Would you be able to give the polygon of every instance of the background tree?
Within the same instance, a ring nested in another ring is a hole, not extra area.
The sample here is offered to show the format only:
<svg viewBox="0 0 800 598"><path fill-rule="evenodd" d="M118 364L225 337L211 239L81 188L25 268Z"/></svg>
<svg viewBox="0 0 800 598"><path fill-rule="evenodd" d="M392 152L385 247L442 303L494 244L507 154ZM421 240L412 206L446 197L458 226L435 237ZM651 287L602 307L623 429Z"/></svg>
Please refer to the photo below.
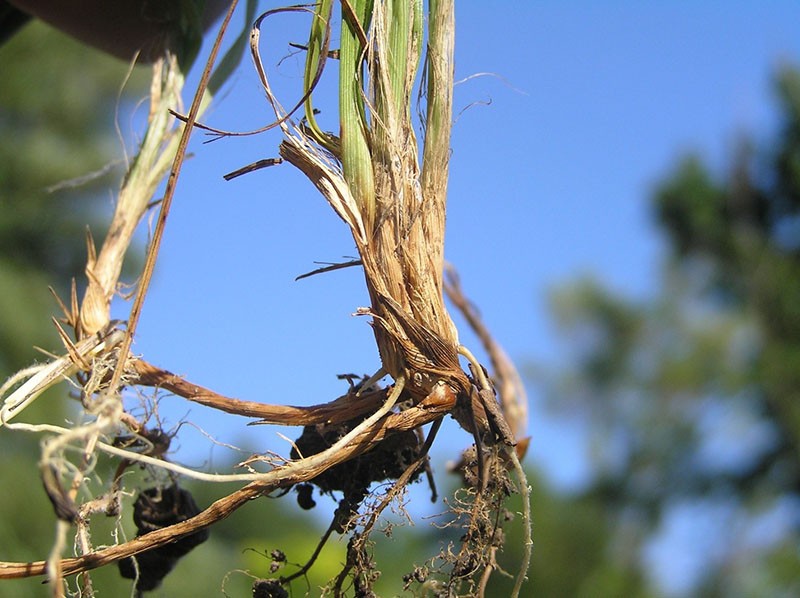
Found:
<svg viewBox="0 0 800 598"><path fill-rule="evenodd" d="M0 319L0 341L4 347L0 370L6 376L30 360L31 340L50 348L56 332L42 313L50 313L53 302L47 291L48 283L64 293L72 278L81 274L85 260L84 232L88 222L100 228L101 215L108 205L107 193L122 172L121 145L113 128L115 108L119 105L127 65L94 51L36 22L0 48L4 76L0 118L0 130L4 142L0 147L0 269L4 291L2 298L4 313L15 313L17 317ZM125 99L144 93L144 80L138 71L125 87Z"/></svg>
<svg viewBox="0 0 800 598"><path fill-rule="evenodd" d="M788 68L779 73L776 84L783 117L780 133L770 150L755 150L750 140L741 141L727 174L715 177L697 156L687 156L657 189L653 201L654 212L670 246L671 258L664 268L661 295L650 301L634 301L616 296L595 282L584 280L556 292L553 303L556 317L569 339L576 368L548 385L552 406L588 412L595 474L582 498L603 507L616 539L608 546L638 546L616 553L616 561L642 568L652 552L656 535L666 530L679 512L695 520L699 567L693 588L707 595L790 595L799 591L800 557L796 551L800 530L800 248L800 73ZM766 534L763 527L766 520L779 521L780 533Z"/></svg>
<svg viewBox="0 0 800 598"><path fill-rule="evenodd" d="M108 210L108 194L121 175L121 142L114 129L115 108L143 93L145 79L137 70L120 93L128 65L96 52L42 24L32 23L0 48L3 77L0 99L0 289L0 308L5 315L0 320L0 378L4 379L36 358L35 346L56 351L60 343L50 319L56 305L47 286L66 296L72 279L80 277L86 260L85 229L88 222L99 231ZM3 558L38 559L52 542L52 519L42 516L50 507L43 492L0 492L0 512L15 515L0 517ZM0 451L4 456L3 480L14 480L15 488L37 488L39 484L37 469L38 441L30 436L12 438L0 433ZM57 399L35 408L34 417L54 423L68 414L67 405ZM3 595L29 596L42 591L37 580L27 580L4 584Z"/></svg>

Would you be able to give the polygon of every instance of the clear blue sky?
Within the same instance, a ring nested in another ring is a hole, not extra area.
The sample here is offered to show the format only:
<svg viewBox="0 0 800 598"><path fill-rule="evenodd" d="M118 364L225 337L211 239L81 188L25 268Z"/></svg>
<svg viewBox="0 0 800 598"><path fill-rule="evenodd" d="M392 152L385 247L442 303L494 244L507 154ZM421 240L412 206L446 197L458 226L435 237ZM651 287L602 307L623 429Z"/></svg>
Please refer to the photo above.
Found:
<svg viewBox="0 0 800 598"><path fill-rule="evenodd" d="M458 85L455 109L464 109L454 127L446 252L494 333L521 366L532 360L558 361L560 354L547 314L547 290L580 274L591 273L621 291L642 295L654 291L662 248L649 214L648 192L686 150L697 150L715 166L725 163L737 134L747 130L763 137L773 131L777 114L769 82L780 63L800 58L800 5L793 3L672 3L645 3L461 2L458 6L456 75L460 79L479 73L493 73ZM367 321L349 315L366 300L360 273L356 268L294 282L294 277L315 267L314 261L336 261L355 253L348 231L310 184L288 166L261 171L226 183L221 175L262 157L276 156L277 137L266 135L202 144L198 134L179 186L153 288L147 301L136 348L152 361L220 391L243 398L303 404L328 400L344 388L335 373L372 371L379 366ZM206 121L224 128L247 130L268 122L271 115L247 59ZM273 64L286 54L286 41L303 41L303 23L295 17L283 17L262 34L275 40ZM288 105L300 85L300 56L283 62L272 78ZM550 453L538 439L539 422L533 419L534 455L548 465Z"/></svg>
<svg viewBox="0 0 800 598"><path fill-rule="evenodd" d="M492 72L460 84L456 91L457 120L453 135L446 256L460 271L463 284L494 333L520 366L534 361L557 365L563 358L547 312L547 289L582 274L591 274L620 291L642 297L655 292L663 249L649 212L648 192L686 150L698 151L716 169L727 162L738 134L750 131L764 141L776 128L776 106L770 81L780 63L800 60L800 3L792 2L482 2L461 0L457 14L457 79ZM355 254L347 229L308 182L287 164L225 183L221 175L261 158L276 156L277 137L268 135L203 144L198 134L179 186L154 284L146 303L135 349L149 360L227 395L268 402L307 404L328 401L346 390L336 373L370 373L380 366L368 324L350 313L367 302L360 271L354 268L295 282L294 277L315 267L314 261L334 262ZM544 415L532 386L531 458L562 488L580 483L586 472L579 427ZM247 59L206 122L224 128L248 131L270 121L271 114ZM221 440L236 443L243 424L176 399L162 403L163 414L173 423L187 415ZM261 35L274 40L272 65L286 54L286 41L304 42L303 21L282 16ZM301 81L300 56L271 69L277 90L287 105L295 101ZM437 455L444 460L472 441L451 425ZM260 448L289 449L269 428L248 429L248 438ZM196 464L212 455L191 432L183 442L186 457ZM336 111L322 96L323 117ZM465 329L461 341L475 344Z"/></svg>

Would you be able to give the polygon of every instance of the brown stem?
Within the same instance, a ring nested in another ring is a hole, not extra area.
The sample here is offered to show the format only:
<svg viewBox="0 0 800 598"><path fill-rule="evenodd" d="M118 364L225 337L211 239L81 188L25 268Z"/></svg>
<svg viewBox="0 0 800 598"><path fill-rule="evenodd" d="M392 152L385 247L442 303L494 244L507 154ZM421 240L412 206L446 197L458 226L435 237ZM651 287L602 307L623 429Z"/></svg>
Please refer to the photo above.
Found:
<svg viewBox="0 0 800 598"><path fill-rule="evenodd" d="M135 383L141 385L161 388L193 402L232 414L260 419L255 424L272 424L305 426L320 423L334 424L353 419L359 416L376 410L386 399L386 390L366 391L360 395L350 394L344 395L329 403L303 407L282 405L275 405L226 397L206 388L192 383L172 373L137 359L132 365L137 375Z"/></svg>
<svg viewBox="0 0 800 598"><path fill-rule="evenodd" d="M218 500L193 518L140 536L122 544L79 557L59 560L62 576L71 575L96 568L172 542L226 518L236 510L248 502L282 487L286 487L312 479L324 471L369 450L392 432L410 430L440 418L451 410L455 402L455 390L442 384L417 406L398 413L391 413L367 428L343 449L333 454L322 463L318 463L314 456L275 469L265 475L265 480L256 481ZM46 574L46 561L28 563L0 562L0 579L19 578Z"/></svg>
<svg viewBox="0 0 800 598"><path fill-rule="evenodd" d="M495 340L482 320L477 310L464 294L457 272L452 266L448 265L445 271L444 291L450 301L462 314L479 339L490 358L495 383L505 417L509 424L518 443L527 447L526 431L527 423L527 396L519 374L512 362L499 343Z"/></svg>
<svg viewBox="0 0 800 598"><path fill-rule="evenodd" d="M144 268L134 301L130 312L125 336L119 349L118 364L113 373L110 385L112 390L119 386L144 302L154 270L167 219L171 206L178 179L186 154L190 137L200 110L201 103L209 82L213 66L229 22L239 0L231 0L230 6L222 22L216 39L212 47L191 105L186 124L181 134L171 171L169 175L152 239L146 255Z"/></svg>

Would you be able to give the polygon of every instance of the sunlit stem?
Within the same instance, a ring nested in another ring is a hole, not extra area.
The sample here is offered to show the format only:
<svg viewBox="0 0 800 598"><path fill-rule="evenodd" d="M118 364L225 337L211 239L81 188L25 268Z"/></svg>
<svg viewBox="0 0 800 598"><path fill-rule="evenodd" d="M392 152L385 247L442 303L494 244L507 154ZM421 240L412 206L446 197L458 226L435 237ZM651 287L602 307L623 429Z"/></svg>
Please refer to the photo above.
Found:
<svg viewBox="0 0 800 598"><path fill-rule="evenodd" d="M325 51L324 42L329 30L332 6L332 0L321 0L315 8L313 21L311 25L306 57L304 79L304 86L306 90L310 88L317 74L321 61L325 58L321 55ZM321 130L317 122L312 101L312 95L308 95L304 105L304 115L308 130L315 141L330 151L335 151L334 145L327 134Z"/></svg>
<svg viewBox="0 0 800 598"><path fill-rule="evenodd" d="M358 205L366 230L371 233L375 219L375 191L364 99L362 67L366 50L358 33L367 31L372 10L372 0L355 0L350 3L355 14L349 17L343 16L341 33L339 98L341 137L341 160L344 177Z"/></svg>

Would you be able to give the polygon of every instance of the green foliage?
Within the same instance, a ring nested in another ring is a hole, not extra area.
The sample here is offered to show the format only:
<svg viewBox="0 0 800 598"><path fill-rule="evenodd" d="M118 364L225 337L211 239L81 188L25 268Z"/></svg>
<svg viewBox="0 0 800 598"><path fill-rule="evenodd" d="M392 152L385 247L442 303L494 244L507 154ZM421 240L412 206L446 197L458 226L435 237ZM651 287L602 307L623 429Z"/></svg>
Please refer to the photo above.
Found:
<svg viewBox="0 0 800 598"><path fill-rule="evenodd" d="M758 518L788 504L791 513L780 536L754 547L730 530L719 530L716 547L723 556L720 561L710 561L700 588L704 595L791 595L795 590L800 561L796 548L800 535L797 508L800 485L800 72L781 71L777 86L784 119L774 150L757 154L749 143L741 143L726 178L715 177L696 155L683 159L654 195L654 212L672 247L671 260L666 264L660 296L640 303L615 296L594 282L582 281L557 293L556 314L564 331L573 341L577 369L551 383L551 404L590 414L596 475L582 499L595 501L617 543L633 521L635 546L640 551L654 535L668 510L676 504L700 500L731 509L741 530L753 527Z"/></svg>
<svg viewBox="0 0 800 598"><path fill-rule="evenodd" d="M119 61L99 54L40 24L33 22L0 49L0 67L3 73L3 93L0 99L0 273L3 313L15 315L0 319L0 376L4 377L33 359L32 345L56 348L54 330L47 315L55 306L46 286L52 285L64 295L71 278L81 276L86 257L85 225L97 221L96 213L101 200L106 200L114 179L107 173L75 187L65 183L111 166L122 151L113 129L113 120L127 66ZM128 91L142 93L144 79L137 74L128 85ZM117 179L122 170L110 169ZM103 228L93 227L96 234Z"/></svg>
<svg viewBox="0 0 800 598"><path fill-rule="evenodd" d="M85 223L97 221L98 208L105 203L120 169L74 188L67 186L51 192L48 188L108 166L122 150L113 129L113 117L128 66L86 48L43 25L33 22L0 48L0 70L3 74L3 92L0 96L0 289L0 309L4 315L0 320L0 379L40 358L33 345L59 350L60 345L49 317L57 308L47 286L52 285L64 296L72 278L81 276L86 257ZM45 559L55 535L55 516L40 483L37 462L40 448L37 438L0 429L0 452L3 456L2 476L4 492L0 493L0 535L3 539L0 560L22 561ZM67 411L65 389L45 394L27 414L36 420L62 423ZM50 595L39 578L4 582L0 593L3 597ZM128 84L128 91L142 94L144 78L136 74Z"/></svg>

